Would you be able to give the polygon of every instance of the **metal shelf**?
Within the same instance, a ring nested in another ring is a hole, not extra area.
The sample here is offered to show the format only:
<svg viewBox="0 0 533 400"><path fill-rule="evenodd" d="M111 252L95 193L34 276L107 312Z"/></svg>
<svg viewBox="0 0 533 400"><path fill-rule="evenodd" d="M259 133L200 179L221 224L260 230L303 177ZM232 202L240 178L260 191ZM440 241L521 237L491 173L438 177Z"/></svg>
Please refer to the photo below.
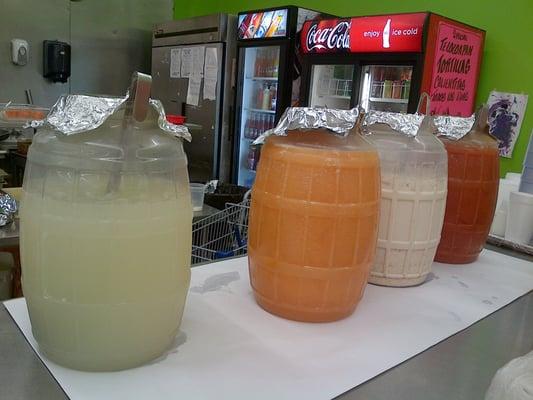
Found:
<svg viewBox="0 0 533 400"><path fill-rule="evenodd" d="M409 100L407 99L386 98L385 98L371 97L368 99L373 102L392 103L396 103L407 104Z"/></svg>
<svg viewBox="0 0 533 400"><path fill-rule="evenodd" d="M271 114L275 114L276 111L270 110L259 109L251 108L245 108L246 111L253 112L257 112Z"/></svg>
<svg viewBox="0 0 533 400"><path fill-rule="evenodd" d="M269 81L278 81L278 77L246 77L246 79L251 80Z"/></svg>
<svg viewBox="0 0 533 400"><path fill-rule="evenodd" d="M342 99L349 100L351 99L351 96L332 95L318 95L319 97L332 98Z"/></svg>

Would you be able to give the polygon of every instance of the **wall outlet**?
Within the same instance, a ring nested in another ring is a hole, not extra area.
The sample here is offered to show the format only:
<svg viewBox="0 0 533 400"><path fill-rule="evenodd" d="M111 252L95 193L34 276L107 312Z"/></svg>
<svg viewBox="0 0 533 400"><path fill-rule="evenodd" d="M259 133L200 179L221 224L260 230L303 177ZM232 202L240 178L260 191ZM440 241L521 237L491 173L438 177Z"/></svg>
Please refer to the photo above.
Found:
<svg viewBox="0 0 533 400"><path fill-rule="evenodd" d="M22 39L12 39L11 41L12 59L13 63L17 65L21 65L22 66L27 64L29 57L29 46L27 41Z"/></svg>

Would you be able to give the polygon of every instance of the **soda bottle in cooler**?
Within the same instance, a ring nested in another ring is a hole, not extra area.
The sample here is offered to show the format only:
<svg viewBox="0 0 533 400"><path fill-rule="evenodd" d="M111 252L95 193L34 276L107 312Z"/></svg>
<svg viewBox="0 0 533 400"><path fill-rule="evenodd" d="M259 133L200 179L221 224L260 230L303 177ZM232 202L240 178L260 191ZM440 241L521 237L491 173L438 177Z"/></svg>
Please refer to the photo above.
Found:
<svg viewBox="0 0 533 400"><path fill-rule="evenodd" d="M247 157L247 166L249 170L255 171L256 167L256 152L255 150L256 146L254 145L250 145Z"/></svg>
<svg viewBox="0 0 533 400"><path fill-rule="evenodd" d="M257 49L256 52L254 75L255 77L259 77L263 76L264 62L264 53L263 49Z"/></svg>
<svg viewBox="0 0 533 400"><path fill-rule="evenodd" d="M272 50L273 49L269 48L265 50L267 51L266 52L265 69L265 77L271 77L272 75Z"/></svg>
<svg viewBox="0 0 533 400"><path fill-rule="evenodd" d="M276 109L277 99L276 101L277 95L277 85L273 85L271 86L270 95L270 109L271 111L275 111Z"/></svg>
<svg viewBox="0 0 533 400"><path fill-rule="evenodd" d="M275 115L270 115L269 129L273 129L275 125Z"/></svg>
<svg viewBox="0 0 533 400"><path fill-rule="evenodd" d="M279 49L274 49L274 53L272 71L272 77L278 77L279 67Z"/></svg>
<svg viewBox="0 0 533 400"><path fill-rule="evenodd" d="M256 95L256 104L255 108L260 109L262 108L264 91L264 85L258 85L258 89Z"/></svg>
<svg viewBox="0 0 533 400"><path fill-rule="evenodd" d="M254 67L254 72L252 76L255 77L259 76L260 57L260 51L261 50L257 49L255 54Z"/></svg>
<svg viewBox="0 0 533 400"><path fill-rule="evenodd" d="M262 100L262 104L260 108L264 110L269 110L271 106L271 97L270 99L271 93L270 88L269 86L265 84L264 86Z"/></svg>
<svg viewBox="0 0 533 400"><path fill-rule="evenodd" d="M250 122L251 115L252 114L248 113L246 119L245 125L244 126L243 135L244 137L249 139L250 137L250 130L251 130L250 126L251 120Z"/></svg>
<svg viewBox="0 0 533 400"><path fill-rule="evenodd" d="M267 115L263 114L262 114L260 118L259 129L259 134L258 136L262 134L266 131L267 127Z"/></svg>
<svg viewBox="0 0 533 400"><path fill-rule="evenodd" d="M260 113L256 113L255 124L255 129L253 138L254 140L262 133L261 130L261 120L262 114Z"/></svg>
<svg viewBox="0 0 533 400"><path fill-rule="evenodd" d="M257 137L257 113L253 112L255 113L251 113L250 135L249 138L253 140L254 139Z"/></svg>

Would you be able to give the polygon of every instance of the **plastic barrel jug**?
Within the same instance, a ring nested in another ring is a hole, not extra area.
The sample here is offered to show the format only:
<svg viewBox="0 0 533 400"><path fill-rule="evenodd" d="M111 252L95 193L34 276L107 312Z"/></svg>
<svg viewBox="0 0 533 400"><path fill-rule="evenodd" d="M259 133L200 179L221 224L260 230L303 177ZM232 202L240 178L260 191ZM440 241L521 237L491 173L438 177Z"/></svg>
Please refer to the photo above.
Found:
<svg viewBox="0 0 533 400"><path fill-rule="evenodd" d="M409 286L418 284L424 281L430 272L442 229L446 199L447 185L447 156L443 145L425 125L431 123L428 117L422 124L414 138L392 129L389 125L381 123L369 125L367 139L376 146L379 154L381 167L381 208L376 257L369 279L370 283L389 286Z"/></svg>
<svg viewBox="0 0 533 400"><path fill-rule="evenodd" d="M128 115L128 103L117 108L98 128L69 135L52 128L40 131L35 137L29 151L23 186L23 197L20 214L23 286L34 336L42 352L53 361L71 368L96 371L124 369L137 366L161 355L174 340L180 323L190 279L192 213L186 160L181 141L160 129L158 119L165 119L152 107L148 107L146 119L139 121ZM66 107L64 113L58 110L58 115L69 116L68 104L77 104L89 111L117 99L110 99L88 103L86 96L67 96L53 107ZM129 129L125 135L124 126L127 118Z"/></svg>
<svg viewBox="0 0 533 400"><path fill-rule="evenodd" d="M253 188L250 213L248 253L251 284L258 304L267 311L285 318L302 321L317 322L337 320L351 315L362 296L374 258L377 234L380 192L379 161L376 150L362 136L351 134L344 139L321 129L310 131L289 131L287 136L270 136L264 145Z"/></svg>
<svg viewBox="0 0 533 400"><path fill-rule="evenodd" d="M472 131L459 140L453 140L441 138L447 151L448 157L448 191L444 223L440 243L435 257L436 261L445 263L458 264L470 263L476 260L486 241L494 215L498 192L499 176L499 154L496 140L489 136L485 112L478 117Z"/></svg>

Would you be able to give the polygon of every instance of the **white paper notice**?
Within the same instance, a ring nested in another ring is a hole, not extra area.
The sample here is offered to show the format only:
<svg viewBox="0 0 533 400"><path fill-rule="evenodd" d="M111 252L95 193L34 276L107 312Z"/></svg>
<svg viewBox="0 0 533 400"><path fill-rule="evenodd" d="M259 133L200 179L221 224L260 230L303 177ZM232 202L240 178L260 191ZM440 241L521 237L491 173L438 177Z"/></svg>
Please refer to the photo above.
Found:
<svg viewBox="0 0 533 400"><path fill-rule="evenodd" d="M205 53L204 76L204 80L203 99L214 100L216 99L216 90L218 71L217 48L207 48Z"/></svg>
<svg viewBox="0 0 533 400"><path fill-rule="evenodd" d="M198 74L203 77L204 62L205 54L205 47L203 46L197 46L192 48L193 49L192 54L192 67L193 69L191 73L194 74Z"/></svg>
<svg viewBox="0 0 533 400"><path fill-rule="evenodd" d="M217 81L216 79L208 78L204 78L203 99L206 100L215 100L216 98L216 89Z"/></svg>
<svg viewBox="0 0 533 400"><path fill-rule="evenodd" d="M192 54L193 50L192 46L187 48L182 48L181 51L181 77L186 78L187 78L191 75L193 68L192 61L193 59Z"/></svg>
<svg viewBox="0 0 533 400"><path fill-rule="evenodd" d="M201 86L202 78L201 76L195 74L189 76L187 96L186 103L190 105L198 106L199 102L200 86Z"/></svg>
<svg viewBox="0 0 533 400"><path fill-rule="evenodd" d="M207 48L205 54L204 77L207 78L211 78L216 79L218 74L217 48Z"/></svg>
<svg viewBox="0 0 533 400"><path fill-rule="evenodd" d="M181 74L181 49L179 48L174 48L176 49L171 49L170 56L170 77L173 78L180 78Z"/></svg>

